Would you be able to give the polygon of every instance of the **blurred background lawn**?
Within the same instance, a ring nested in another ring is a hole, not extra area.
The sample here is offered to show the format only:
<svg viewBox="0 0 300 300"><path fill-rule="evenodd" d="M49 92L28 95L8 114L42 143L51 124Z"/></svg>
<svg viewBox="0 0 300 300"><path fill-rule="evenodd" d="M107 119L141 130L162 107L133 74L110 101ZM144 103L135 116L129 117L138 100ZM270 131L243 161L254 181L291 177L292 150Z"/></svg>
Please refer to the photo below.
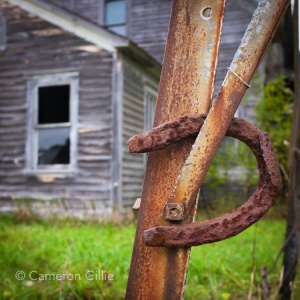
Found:
<svg viewBox="0 0 300 300"><path fill-rule="evenodd" d="M58 220L60 219L44 220L34 217L27 217L0 215L0 299L124 299L127 280L135 231L135 221L129 221L119 224L82 221L74 219ZM187 280L185 299L261 299L260 285L261 285L260 269L263 265L270 269L283 243L285 227L285 220L271 212L265 218L238 236L222 242L193 248L190 261ZM275 299L280 277L282 258L268 276L268 281L272 289L272 295L269 299ZM64 280L42 280L43 274L71 274ZM300 281L296 279L294 295L294 299L300 299ZM25 272L25 280L17 280L15 276L17 271ZM108 274L113 274L114 280L108 280ZM85 278L88 271L89 277ZM71 278L77 274L77 278Z"/></svg>

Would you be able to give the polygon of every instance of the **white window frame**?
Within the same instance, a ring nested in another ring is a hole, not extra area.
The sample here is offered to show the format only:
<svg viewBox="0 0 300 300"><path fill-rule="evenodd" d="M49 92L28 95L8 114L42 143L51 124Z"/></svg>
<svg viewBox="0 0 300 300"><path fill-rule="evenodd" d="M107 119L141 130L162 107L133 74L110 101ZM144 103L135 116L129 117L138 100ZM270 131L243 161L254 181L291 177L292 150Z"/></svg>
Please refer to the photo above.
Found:
<svg viewBox="0 0 300 300"><path fill-rule="evenodd" d="M70 73L65 73L35 76L28 79L27 90L28 118L27 133L26 156L26 166L25 173L41 175L46 174L73 174L76 172L77 164L77 127L78 105L78 87L79 81L77 72ZM58 86L61 85L70 85L70 103L69 107L70 111L70 122L58 125L53 124L37 125L38 111L38 90L40 87L53 86ZM59 125L70 126L70 163L68 164L38 165L38 130L41 128L53 128L61 126Z"/></svg>

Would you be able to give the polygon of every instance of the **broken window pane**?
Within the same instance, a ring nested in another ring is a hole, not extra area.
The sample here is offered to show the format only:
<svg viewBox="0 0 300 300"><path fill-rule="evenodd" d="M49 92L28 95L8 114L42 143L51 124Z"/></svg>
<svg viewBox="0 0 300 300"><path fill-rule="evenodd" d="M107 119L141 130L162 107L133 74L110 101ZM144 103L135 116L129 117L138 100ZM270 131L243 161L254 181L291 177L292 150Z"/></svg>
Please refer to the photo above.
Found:
<svg viewBox="0 0 300 300"><path fill-rule="evenodd" d="M65 164L70 164L70 127L59 127L57 128L44 128L38 130L38 165Z"/></svg>

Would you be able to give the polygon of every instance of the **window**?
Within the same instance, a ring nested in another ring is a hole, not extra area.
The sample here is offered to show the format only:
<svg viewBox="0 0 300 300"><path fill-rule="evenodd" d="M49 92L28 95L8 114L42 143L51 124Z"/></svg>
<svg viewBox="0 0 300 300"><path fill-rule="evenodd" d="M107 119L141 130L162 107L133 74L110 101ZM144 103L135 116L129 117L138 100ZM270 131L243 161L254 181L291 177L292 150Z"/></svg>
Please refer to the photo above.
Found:
<svg viewBox="0 0 300 300"><path fill-rule="evenodd" d="M2 14L0 14L0 51L5 50L6 48L6 19L4 15Z"/></svg>
<svg viewBox="0 0 300 300"><path fill-rule="evenodd" d="M77 93L77 75L67 74L62 75L42 76L36 79L30 79L28 87L28 101L30 109L30 114L28 130L27 161L27 168L31 171L41 173L70 171L74 171L76 163L75 157L76 155L76 139Z"/></svg>
<svg viewBox="0 0 300 300"><path fill-rule="evenodd" d="M105 3L105 13L104 22L107 27L108 28L113 31L121 35L125 35L126 33L126 4L125 0L106 0Z"/></svg>

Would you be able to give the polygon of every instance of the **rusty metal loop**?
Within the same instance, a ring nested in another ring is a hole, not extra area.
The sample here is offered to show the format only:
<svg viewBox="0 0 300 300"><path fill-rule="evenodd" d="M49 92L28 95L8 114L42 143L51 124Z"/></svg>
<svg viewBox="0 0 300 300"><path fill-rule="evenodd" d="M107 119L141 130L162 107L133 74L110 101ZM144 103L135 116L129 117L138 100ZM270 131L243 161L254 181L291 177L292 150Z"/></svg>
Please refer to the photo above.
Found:
<svg viewBox="0 0 300 300"><path fill-rule="evenodd" d="M148 229L144 233L144 241L147 246L160 247L187 247L200 245L220 241L234 236L246 229L261 218L271 206L276 198L282 190L282 182L278 162L274 153L270 138L267 133L261 131L250 123L238 118L233 118L227 131L225 136L231 136L245 143L251 149L255 156L258 164L259 174L259 182L256 190L246 203L229 213L217 218L200 222L187 224L175 224L171 226L160 226ZM131 143L137 145L137 141L141 138L144 140L143 147L149 151L163 148L169 144L193 137L199 132L206 116L204 115L192 115L186 116L153 129L146 133L133 137ZM151 140L153 148L149 149L149 143ZM189 129L188 133L184 128Z"/></svg>

